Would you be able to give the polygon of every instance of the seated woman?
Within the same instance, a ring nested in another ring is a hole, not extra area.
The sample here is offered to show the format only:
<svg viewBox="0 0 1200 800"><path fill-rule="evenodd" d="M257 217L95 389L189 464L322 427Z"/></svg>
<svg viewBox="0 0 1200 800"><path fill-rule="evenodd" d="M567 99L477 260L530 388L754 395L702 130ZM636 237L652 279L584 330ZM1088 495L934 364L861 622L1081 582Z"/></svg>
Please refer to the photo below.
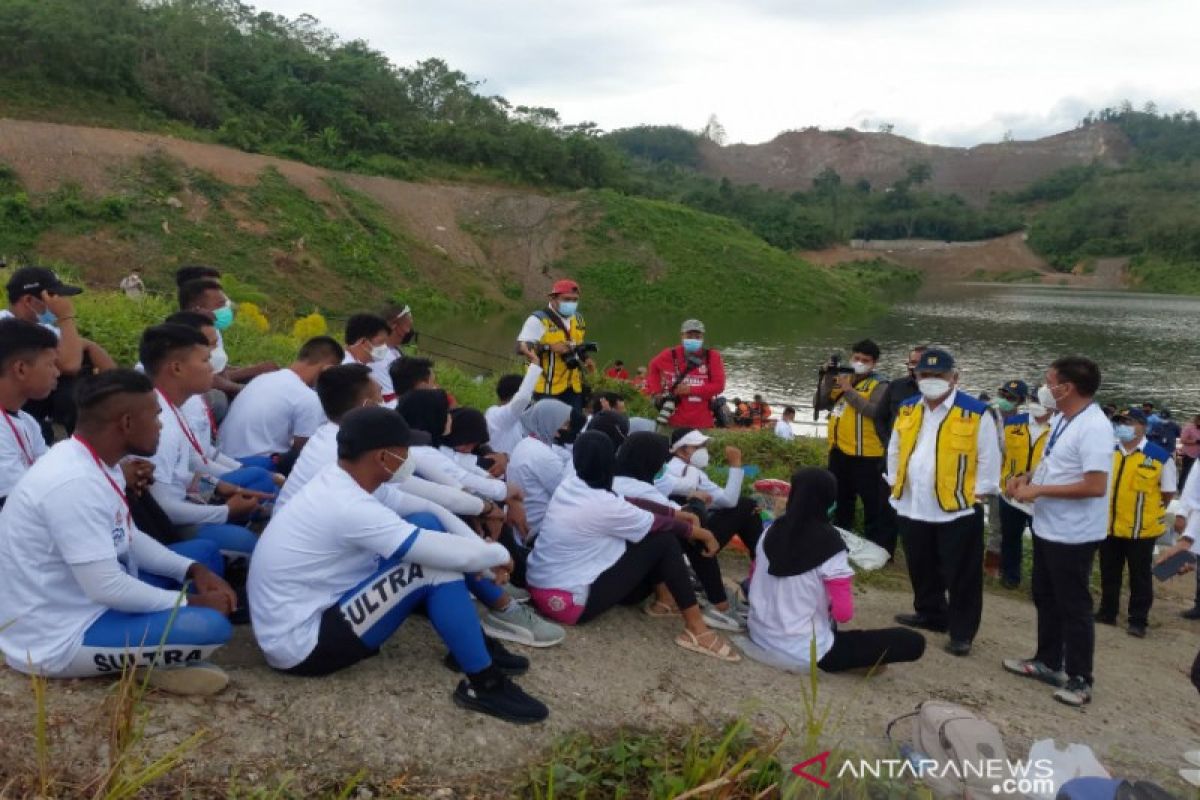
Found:
<svg viewBox="0 0 1200 800"><path fill-rule="evenodd" d="M578 438L573 447L575 474L565 478L554 493L527 566L527 577L533 601L542 613L559 622L574 624L589 622L616 604L635 605L648 597L659 584L665 584L681 614L686 629L674 640L679 647L726 661L741 660L728 641L705 625L682 558L681 542L700 541L711 557L717 550L712 534L675 517L670 508L647 503L655 512L635 506L613 492L615 454L611 441L601 433L587 431Z"/></svg>
<svg viewBox="0 0 1200 800"><path fill-rule="evenodd" d="M520 419L525 435L513 450L508 467L508 479L520 489L523 495L528 532L520 543L527 548L537 535L550 500L566 472L560 448L555 447L560 435L570 428L571 406L552 398L538 401L521 415Z"/></svg>
<svg viewBox="0 0 1200 800"><path fill-rule="evenodd" d="M447 393L440 389L420 389L406 393L399 401L397 409L413 429L427 434L433 442L428 446L415 446L410 449L417 460L416 473L424 478L462 489L494 503L503 503L510 498L510 490L504 481L497 480L475 465L468 467L455 458L453 449L442 450L445 438L451 432L450 402Z"/></svg>
<svg viewBox="0 0 1200 800"><path fill-rule="evenodd" d="M791 671L808 671L813 657L821 670L831 672L872 668L889 663L916 661L924 654L925 640L921 633L905 628L843 631L835 626L853 618L852 576L844 542L828 518L838 496L835 476L827 470L806 467L793 474L786 513L778 518L759 541L753 579L750 585L749 639L742 646L749 657Z"/></svg>
<svg viewBox="0 0 1200 800"><path fill-rule="evenodd" d="M662 494L653 482L670 457L669 443L666 437L655 433L632 433L617 452L613 491L631 501L646 500L678 509L679 505ZM702 610L703 619L710 627L730 631L740 631L743 626L726 593L718 560L704 554L703 549L692 543L683 545L683 551L705 593L708 603ZM650 616L676 616L679 612L669 598L659 596L645 609Z"/></svg>

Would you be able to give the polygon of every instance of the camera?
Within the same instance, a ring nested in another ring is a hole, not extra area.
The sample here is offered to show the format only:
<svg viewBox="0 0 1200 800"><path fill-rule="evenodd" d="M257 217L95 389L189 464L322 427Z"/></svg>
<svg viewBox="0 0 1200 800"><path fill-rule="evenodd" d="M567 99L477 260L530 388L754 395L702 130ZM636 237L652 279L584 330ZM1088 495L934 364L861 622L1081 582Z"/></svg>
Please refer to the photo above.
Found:
<svg viewBox="0 0 1200 800"><path fill-rule="evenodd" d="M830 356L828 362L820 368L819 374L822 378L827 374L831 373L836 375L845 374L854 374L854 369L852 366L844 365L840 355L836 353Z"/></svg>
<svg viewBox="0 0 1200 800"><path fill-rule="evenodd" d="M672 415L675 413L677 405L675 398L669 396L663 401L656 419L656 424L660 426L667 426Z"/></svg>
<svg viewBox="0 0 1200 800"><path fill-rule="evenodd" d="M575 346L562 356L563 363L570 369L579 369L581 366L581 361L586 359L589 353L597 352L599 348L597 343L593 342L586 342Z"/></svg>

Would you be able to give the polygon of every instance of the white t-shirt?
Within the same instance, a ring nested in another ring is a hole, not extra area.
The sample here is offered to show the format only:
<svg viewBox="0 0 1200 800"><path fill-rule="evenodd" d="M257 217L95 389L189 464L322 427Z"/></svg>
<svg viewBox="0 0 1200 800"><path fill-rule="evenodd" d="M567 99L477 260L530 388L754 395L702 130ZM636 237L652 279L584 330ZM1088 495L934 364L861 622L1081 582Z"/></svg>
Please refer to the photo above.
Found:
<svg viewBox="0 0 1200 800"><path fill-rule="evenodd" d="M369 365L371 376L380 387L384 401L395 400L393 384L389 371L390 367L401 355L399 350L389 346L388 350L389 354L387 358L377 361L372 361Z"/></svg>
<svg viewBox="0 0 1200 800"><path fill-rule="evenodd" d="M61 339L61 331L56 325L40 322L38 323L55 334L56 338ZM14 314L8 309L0 309L0 320L11 318L16 318Z"/></svg>
<svg viewBox="0 0 1200 800"><path fill-rule="evenodd" d="M613 484L613 490L622 497L645 500L661 504L676 509L680 508L679 504L671 500L654 485L628 476L615 476Z"/></svg>
<svg viewBox="0 0 1200 800"><path fill-rule="evenodd" d="M0 425L0 498L6 497L36 460L48 451L40 426L32 416L20 409L15 415L4 410L0 409L7 421Z"/></svg>
<svg viewBox="0 0 1200 800"><path fill-rule="evenodd" d="M554 449L537 439L527 436L522 438L511 454L507 472L507 479L522 490L530 537L538 534L552 496L567 473L562 458Z"/></svg>
<svg viewBox="0 0 1200 800"><path fill-rule="evenodd" d="M1113 462L1113 427L1098 405L1093 403L1069 420L1057 413L1051 420L1051 430L1044 455L1032 478L1032 483L1040 485L1067 485L1082 481L1086 472L1102 472L1108 480ZM1035 501L1032 526L1036 535L1048 541L1071 544L1079 544L1106 539L1108 519L1108 495L1097 497L1073 499L1041 497Z"/></svg>
<svg viewBox="0 0 1200 800"><path fill-rule="evenodd" d="M525 434L524 429L520 422L520 416L527 408L532 398L535 386L543 371L539 365L530 365L517 391L507 404L490 406L485 412L489 433L489 443L493 450L511 455L518 444Z"/></svg>
<svg viewBox="0 0 1200 800"><path fill-rule="evenodd" d="M228 521L228 508L222 505L210 505L189 501L188 496L197 490L196 477L207 458L194 447L189 435L194 436L183 413L173 407L161 392L155 391L160 410L161 431L157 451L149 458L155 467L151 492L174 525L222 524ZM197 437L195 443L204 449Z"/></svg>
<svg viewBox="0 0 1200 800"><path fill-rule="evenodd" d="M308 483L329 465L337 461L337 445L336 441L339 425L332 422L325 422L312 436L301 451L275 500L275 510L276 514Z"/></svg>
<svg viewBox="0 0 1200 800"><path fill-rule="evenodd" d="M20 664L20 670L53 674L65 668L75 656L86 630L108 609L89 598L73 575L72 566L116 558L128 574L137 577L137 567L131 556L131 537L146 537L133 526L123 494L125 480L120 468L98 465L86 447L73 438L58 443L31 467L0 511L0 631L0 649L10 665ZM172 607L176 593L164 591L164 608ZM174 562L184 573L191 562L179 556Z"/></svg>
<svg viewBox="0 0 1200 800"><path fill-rule="evenodd" d="M527 560L527 579L530 585L545 589L556 589L571 592L576 605L585 606L590 585L624 554L627 542L638 542L649 532L654 520L653 515L628 503L612 492L592 488L576 476L570 476L559 485L548 506L536 544Z"/></svg>
<svg viewBox="0 0 1200 800"><path fill-rule="evenodd" d="M799 665L810 664L810 646L815 635L818 661L832 648L834 637L829 609L830 599L823 581L854 576L845 550L839 552L814 569L799 575L780 578L769 574L769 562L762 547L766 540L766 535L760 538L756 553L755 573L750 585L748 630L751 639L763 648L780 654Z"/></svg>
<svg viewBox="0 0 1200 800"><path fill-rule="evenodd" d="M235 459L284 453L291 449L293 438L310 438L325 419L316 391L306 385L292 369L287 368L258 376L248 383L234 399L220 428L220 450Z"/></svg>
<svg viewBox="0 0 1200 800"><path fill-rule="evenodd" d="M655 485L663 495L685 496L697 491L706 493L713 497L711 507L715 509L724 509L733 508L738 502L744 475L744 468L730 468L726 484L723 488L712 481L704 471L677 457L672 457L663 472L655 481Z"/></svg>
<svg viewBox="0 0 1200 800"><path fill-rule="evenodd" d="M774 431L777 438L787 441L795 440L795 433L790 422L784 419L780 419L776 422Z"/></svg>
<svg viewBox="0 0 1200 800"><path fill-rule="evenodd" d="M478 571L505 564L510 557L502 545L439 533L423 535L368 493L336 463L325 467L273 516L257 546L251 563L247 587L255 636L270 665L283 670L301 663L316 647L321 615L347 592L378 571L381 560L392 555L414 535L418 536L403 560L436 569L457 569L458 573Z"/></svg>

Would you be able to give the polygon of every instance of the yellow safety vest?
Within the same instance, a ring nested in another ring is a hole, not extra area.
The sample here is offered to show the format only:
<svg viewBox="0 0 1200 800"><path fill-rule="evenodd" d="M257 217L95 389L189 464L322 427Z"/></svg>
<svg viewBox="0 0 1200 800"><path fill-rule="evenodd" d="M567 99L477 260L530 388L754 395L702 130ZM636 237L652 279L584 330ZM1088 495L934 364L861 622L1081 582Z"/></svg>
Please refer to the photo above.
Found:
<svg viewBox="0 0 1200 800"><path fill-rule="evenodd" d="M1001 483L1002 488L1010 478L1025 473L1031 473L1041 461L1049 435L1049 426L1045 426L1036 441L1031 442L1030 419L1028 413L1021 413L1007 420L1004 425L1004 459Z"/></svg>
<svg viewBox="0 0 1200 800"><path fill-rule="evenodd" d="M830 449L835 448L848 456L879 457L885 454L885 447L878 434L874 421L865 417L846 401L838 399L843 395L840 389L834 389L830 397L838 402L826 427ZM858 382L854 387L869 403L879 384L879 380L870 376Z"/></svg>
<svg viewBox="0 0 1200 800"><path fill-rule="evenodd" d="M958 391L953 406L941 423L937 432L935 466L935 488L939 507L945 512L955 512L969 509L976 503L974 491L978 459L978 434L983 414L987 412L987 405L973 397ZM909 462L917 444L926 406L922 397L918 396L905 401L899 408L894 430L899 438L898 463L891 497L898 499L903 495Z"/></svg>
<svg viewBox="0 0 1200 800"><path fill-rule="evenodd" d="M1110 506L1108 535L1120 538L1145 539L1159 537L1166 529L1166 509L1162 501L1161 478L1169 456L1164 449L1146 441L1141 447L1128 454L1118 445L1114 452L1109 495Z"/></svg>
<svg viewBox="0 0 1200 800"><path fill-rule="evenodd" d="M535 386L535 393L557 395L569 390L579 392L583 391L582 368L572 370L563 361L562 356L548 350L540 353L540 362L543 372ZM569 337L546 310L539 310L533 314L542 323L543 331L539 344L546 345L567 342L578 345L585 341L585 322L578 313L566 320L570 333Z"/></svg>

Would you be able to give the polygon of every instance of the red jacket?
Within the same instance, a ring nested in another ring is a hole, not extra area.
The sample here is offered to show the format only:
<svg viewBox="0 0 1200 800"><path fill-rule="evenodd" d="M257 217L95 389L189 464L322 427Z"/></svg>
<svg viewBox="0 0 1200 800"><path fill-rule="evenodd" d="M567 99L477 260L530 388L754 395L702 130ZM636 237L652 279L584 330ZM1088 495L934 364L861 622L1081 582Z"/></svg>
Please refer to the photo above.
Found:
<svg viewBox="0 0 1200 800"><path fill-rule="evenodd" d="M711 401L723 392L725 387L725 374L721 356L718 351L710 349L698 354L702 361L699 366L688 371L681 384L689 387L689 393L680 397L676 389L677 409L668 422L673 427L712 428L715 423L711 408ZM679 375L688 365L681 344L664 350L651 361L648 367L647 390L652 396L657 396L671 389Z"/></svg>

